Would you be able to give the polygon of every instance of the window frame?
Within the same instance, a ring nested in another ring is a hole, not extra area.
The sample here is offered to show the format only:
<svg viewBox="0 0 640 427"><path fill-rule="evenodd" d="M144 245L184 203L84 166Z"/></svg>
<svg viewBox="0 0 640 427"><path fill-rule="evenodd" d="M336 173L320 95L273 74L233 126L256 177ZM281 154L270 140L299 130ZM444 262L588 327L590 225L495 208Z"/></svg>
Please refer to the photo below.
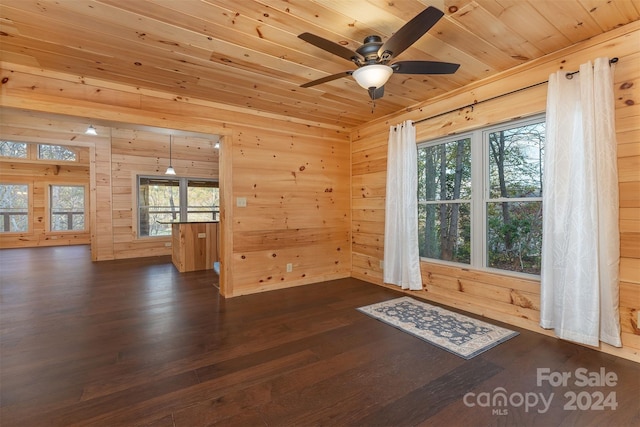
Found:
<svg viewBox="0 0 640 427"><path fill-rule="evenodd" d="M47 235L56 234L85 233L89 231L89 186L83 183L66 181L64 182L46 182L46 188L47 192L46 199L46 215L45 232ZM53 221L52 217L53 213L52 201L52 186L67 187L84 187L84 228L80 230L53 230L52 225Z"/></svg>
<svg viewBox="0 0 640 427"><path fill-rule="evenodd" d="M43 162L56 162L79 163L79 158L78 152L73 146L69 146L62 144L54 144L36 143L35 146L35 160ZM41 148L46 146L47 147L60 147L74 154L75 158L70 160L68 159L45 158L41 157Z"/></svg>
<svg viewBox="0 0 640 427"><path fill-rule="evenodd" d="M454 261L442 260L434 258L420 257L420 261L451 266L528 279L539 279L540 275L496 268L488 266L488 227L487 204L504 201L511 202L525 202L542 201L542 197L527 197L490 199L490 192L489 133L545 122L545 112L527 117L489 125L469 131L449 135L429 140L425 140L417 143L417 150L424 148L461 140L467 138L471 139L471 197L470 201L471 229L471 251L469 264ZM450 203L466 203L467 199L456 200L436 201Z"/></svg>
<svg viewBox="0 0 640 427"><path fill-rule="evenodd" d="M447 265L462 266L468 268L473 266L473 256L474 252L473 241L474 243L473 235L474 228L473 219L474 205L473 201L475 192L473 176L474 169L473 164L474 147L473 140L473 132L464 132L464 133L445 136L436 139L423 142L417 144L417 149L435 147L444 144L451 143L466 139L470 139L471 155L471 197L468 199L451 199L427 201L429 200L422 201L418 198L418 205L457 204L468 204L469 206L471 221L471 251L469 264L455 261L451 261L434 258L420 257L421 260L427 260L430 262L435 262Z"/></svg>
<svg viewBox="0 0 640 427"><path fill-rule="evenodd" d="M135 235L136 239L146 240L147 239L164 239L171 238L171 234L150 236L140 234L140 222L141 218L140 205L140 183L141 179L148 179L174 181L178 181L179 194L178 207L178 212L180 221L187 221L188 215L188 185L189 181L206 182L216 183L219 191L219 179L192 177L181 177L161 175L148 175L142 174L135 177L135 189L136 193L135 198ZM220 215L218 211L218 220Z"/></svg>
<svg viewBox="0 0 640 427"><path fill-rule="evenodd" d="M25 156L19 157L0 155L0 159L22 162L36 162L49 164L61 162L68 163L80 163L80 156L76 146L72 146L63 144L41 143L9 139L2 139L0 142L6 142L14 144L24 144L26 148ZM75 154L75 159L71 160L63 159L49 159L40 157L40 151L42 146L57 147L61 147Z"/></svg>
<svg viewBox="0 0 640 427"><path fill-rule="evenodd" d="M16 156L4 155L0 154L0 158L6 159L17 160L28 160L30 156L30 144L26 142L22 141L17 141L6 139L2 139L1 141L0 139L0 144L3 143L7 143L19 145L24 145L25 151L25 155L23 156Z"/></svg>
<svg viewBox="0 0 640 427"><path fill-rule="evenodd" d="M0 235L26 235L33 234L33 183L24 181L3 179L0 183L0 185L27 185L27 230L25 231L0 231Z"/></svg>

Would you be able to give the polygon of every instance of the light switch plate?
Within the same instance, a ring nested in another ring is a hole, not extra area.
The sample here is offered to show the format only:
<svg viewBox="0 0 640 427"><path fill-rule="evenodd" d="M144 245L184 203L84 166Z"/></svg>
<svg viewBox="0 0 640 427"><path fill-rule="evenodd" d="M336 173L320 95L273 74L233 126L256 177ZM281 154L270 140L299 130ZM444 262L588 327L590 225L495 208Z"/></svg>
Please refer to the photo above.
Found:
<svg viewBox="0 0 640 427"><path fill-rule="evenodd" d="M246 197L237 197L237 207L246 207L247 205L247 201Z"/></svg>

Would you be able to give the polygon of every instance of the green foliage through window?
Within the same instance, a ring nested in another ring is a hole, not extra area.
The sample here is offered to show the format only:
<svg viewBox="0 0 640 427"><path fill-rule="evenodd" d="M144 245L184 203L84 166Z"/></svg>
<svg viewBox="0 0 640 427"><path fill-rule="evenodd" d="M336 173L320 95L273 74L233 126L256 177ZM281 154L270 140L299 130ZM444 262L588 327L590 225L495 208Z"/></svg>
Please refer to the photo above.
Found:
<svg viewBox="0 0 640 427"><path fill-rule="evenodd" d="M421 257L530 274L540 274L542 234L542 185L545 127L544 118L535 118L475 131L463 137L451 137L418 145L419 244Z"/></svg>
<svg viewBox="0 0 640 427"><path fill-rule="evenodd" d="M545 128L543 121L530 124L505 128L487 133L488 141L489 175L489 197L486 203L487 223L487 267L534 274L541 274L542 221L542 187Z"/></svg>
<svg viewBox="0 0 640 427"><path fill-rule="evenodd" d="M470 139L466 138L439 144L421 147L418 151L418 197L419 239L420 255L424 257L470 264L471 242L470 230L471 172Z"/></svg>

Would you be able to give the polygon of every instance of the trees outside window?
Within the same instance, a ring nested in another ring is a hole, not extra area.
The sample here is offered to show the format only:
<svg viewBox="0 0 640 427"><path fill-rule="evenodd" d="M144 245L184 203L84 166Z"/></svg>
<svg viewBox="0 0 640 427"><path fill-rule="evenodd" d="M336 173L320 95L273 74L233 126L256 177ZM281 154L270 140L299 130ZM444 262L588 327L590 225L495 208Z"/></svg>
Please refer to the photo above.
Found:
<svg viewBox="0 0 640 427"><path fill-rule="evenodd" d="M78 231L85 230L85 187L82 185L50 185L50 231Z"/></svg>
<svg viewBox="0 0 640 427"><path fill-rule="evenodd" d="M489 166L489 194L486 202L487 224L487 267L535 274L540 274L541 262L542 228L542 185L544 138L544 123L534 123L506 128L487 133Z"/></svg>
<svg viewBox="0 0 640 427"><path fill-rule="evenodd" d="M469 264L471 249L470 221L471 191L471 174L470 137L421 147L418 151L418 192L418 204L420 255L424 257Z"/></svg>
<svg viewBox="0 0 640 427"><path fill-rule="evenodd" d="M38 144L38 159L45 160L56 160L73 161L77 161L77 156L75 152L70 149L63 146L58 145Z"/></svg>
<svg viewBox="0 0 640 427"><path fill-rule="evenodd" d="M6 233L11 232L27 232L29 228L29 184L0 184L0 232Z"/></svg>
<svg viewBox="0 0 640 427"><path fill-rule="evenodd" d="M28 158L28 147L27 143L21 142L15 142L3 140L0 140L0 156L6 157L17 158Z"/></svg>
<svg viewBox="0 0 640 427"><path fill-rule="evenodd" d="M542 231L542 185L544 141L544 117L538 117L479 130L462 136L449 137L421 144L418 148L419 241L421 257L470 265L479 268L484 267L530 274L540 274Z"/></svg>
<svg viewBox="0 0 640 427"><path fill-rule="evenodd" d="M77 153L72 149L61 145L41 144L0 140L0 156L5 157L46 161L49 160L74 161L78 161Z"/></svg>
<svg viewBox="0 0 640 427"><path fill-rule="evenodd" d="M209 221L218 219L219 209L219 192L218 183L210 181L189 179L187 187L187 221Z"/></svg>
<svg viewBox="0 0 640 427"><path fill-rule="evenodd" d="M142 237L163 236L171 235L171 221L209 221L218 219L219 209L219 190L217 181L209 180L184 178L144 177L138 177L138 235Z"/></svg>

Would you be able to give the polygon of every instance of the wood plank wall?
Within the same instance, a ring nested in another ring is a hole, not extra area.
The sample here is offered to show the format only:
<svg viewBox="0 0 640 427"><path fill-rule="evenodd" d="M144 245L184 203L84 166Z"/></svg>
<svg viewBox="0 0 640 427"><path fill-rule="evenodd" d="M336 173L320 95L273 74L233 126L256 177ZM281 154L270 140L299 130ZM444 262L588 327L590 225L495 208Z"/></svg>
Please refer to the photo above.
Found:
<svg viewBox="0 0 640 427"><path fill-rule="evenodd" d="M236 280L234 293L241 294L307 283L312 276L317 281L348 277L351 271L350 238L350 157L348 140L317 135L283 135L278 131L266 130L245 130L234 137L233 154L233 208L234 250L232 266ZM247 207L237 207L237 197L246 198ZM287 272L287 264L292 264L292 271Z"/></svg>
<svg viewBox="0 0 640 427"><path fill-rule="evenodd" d="M408 119L416 121L458 108L455 112L416 124L418 142L542 112L545 108L547 84L468 108L462 107L546 80L551 73L560 70L577 70L580 64L600 56L619 57L620 61L615 66L616 120L619 166L621 255L620 311L623 334L623 348L619 349L604 344L600 350L640 362L640 332L637 327L637 317L640 310L640 213L640 45L640 24L634 23L529 64L476 83L464 89L424 103L411 110L370 123L355 130L352 135L352 236L353 262L352 276L383 286L380 265L383 256L387 139L390 126ZM529 280L422 261L421 266L424 288L418 295L431 300L550 335L538 326L540 297L539 280Z"/></svg>
<svg viewBox="0 0 640 427"><path fill-rule="evenodd" d="M1 88L0 105L5 109L20 109L52 114L64 111L67 115L90 118L106 122L119 122L221 136L219 172L221 187L221 291L227 297L350 276L351 267L350 238L350 132L342 126L319 124L246 109L230 108L210 101L186 99L175 95L4 62L0 64ZM158 254L160 250L150 248L133 240L133 217L128 219L133 204L126 182L131 180L135 161L140 161L136 170L155 171L160 158L158 153L147 153L143 159L133 159L127 138L116 133L112 151L112 144L94 144L95 158L91 168L97 218L92 226L92 255L96 261L122 257ZM247 199L247 207L236 207L238 197ZM288 263L292 263L292 272L285 271Z"/></svg>
<svg viewBox="0 0 640 427"><path fill-rule="evenodd" d="M28 231L23 233L0 233L0 247L7 248L85 244L90 244L90 223L89 219L90 203L86 207L86 231L51 232L48 223L48 189L51 184L70 185L82 185L86 186L87 202L89 202L90 158L89 138L80 137L80 141L74 141L78 135L73 131L74 127L79 128L79 124L66 123L15 112L3 112L0 122L0 139L18 142L27 142L30 146L30 159L13 159L0 157L0 183L28 184L30 191L30 205L32 209ZM77 162L42 160L36 160L36 148L39 143L46 144L63 145L76 152L78 158Z"/></svg>

